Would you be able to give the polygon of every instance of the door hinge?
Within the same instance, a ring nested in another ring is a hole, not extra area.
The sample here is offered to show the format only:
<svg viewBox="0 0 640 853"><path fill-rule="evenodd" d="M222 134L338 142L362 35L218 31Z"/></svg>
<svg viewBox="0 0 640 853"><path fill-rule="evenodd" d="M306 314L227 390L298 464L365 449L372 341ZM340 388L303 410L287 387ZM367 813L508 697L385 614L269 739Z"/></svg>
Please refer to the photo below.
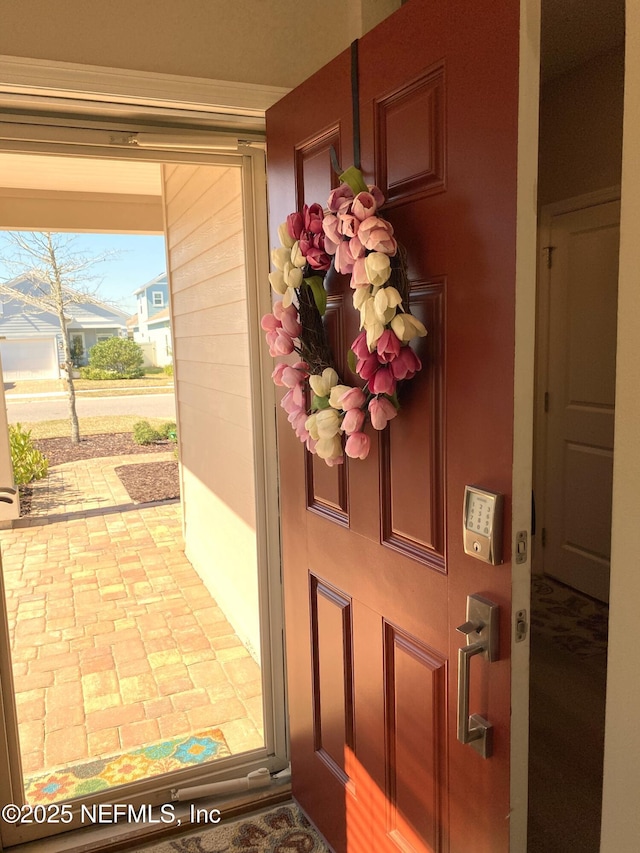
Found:
<svg viewBox="0 0 640 853"><path fill-rule="evenodd" d="M542 248L547 254L546 264L548 269L552 269L552 254L556 247L550 245Z"/></svg>
<svg viewBox="0 0 640 853"><path fill-rule="evenodd" d="M549 412L549 402L550 396L548 391L544 391L544 412L547 413Z"/></svg>
<svg viewBox="0 0 640 853"><path fill-rule="evenodd" d="M541 541L542 547L546 547L546 537L547 539L546 533L546 529L544 526L541 530Z"/></svg>
<svg viewBox="0 0 640 853"><path fill-rule="evenodd" d="M515 642L521 642L525 640L528 632L527 611L523 609L516 612L515 629Z"/></svg>

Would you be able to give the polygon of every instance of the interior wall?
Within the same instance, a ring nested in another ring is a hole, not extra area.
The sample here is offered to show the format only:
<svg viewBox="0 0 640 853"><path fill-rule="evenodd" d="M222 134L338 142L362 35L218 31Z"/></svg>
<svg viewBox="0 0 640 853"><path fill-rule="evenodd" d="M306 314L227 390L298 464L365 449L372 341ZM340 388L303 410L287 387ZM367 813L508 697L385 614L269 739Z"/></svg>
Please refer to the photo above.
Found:
<svg viewBox="0 0 640 853"><path fill-rule="evenodd" d="M640 300L637 283L640 266L640 242L638 235L640 216L640 117L637 106L640 101L640 4L626 2L626 52L624 133L623 141L621 233L618 309L618 330L611 584L603 806L601 853L618 853L637 849L640 832L640 811L637 806L640 789L640 733L636 710L640 705L640 680L633 652L633 640L640 597L640 573L638 569L638 528L640 468L640 443L638 439L640 420L640 335Z"/></svg>
<svg viewBox="0 0 640 853"><path fill-rule="evenodd" d="M540 112L539 183L538 188L540 206L574 197L594 191L619 185L621 168L624 77L624 47L620 47L595 58L567 74L552 79L542 86Z"/></svg>
<svg viewBox="0 0 640 853"><path fill-rule="evenodd" d="M0 0L0 54L100 66L287 87L295 86L331 59L363 33L362 26L370 28L400 6L400 0L327 0L315 5L294 0L273 0L257 3L253 0L135 0L111 0L103 4L83 0L20 0Z"/></svg>
<svg viewBox="0 0 640 853"><path fill-rule="evenodd" d="M240 167L181 165L164 165L168 263L172 320L186 554L240 637L257 657L260 650L253 436L241 174Z"/></svg>

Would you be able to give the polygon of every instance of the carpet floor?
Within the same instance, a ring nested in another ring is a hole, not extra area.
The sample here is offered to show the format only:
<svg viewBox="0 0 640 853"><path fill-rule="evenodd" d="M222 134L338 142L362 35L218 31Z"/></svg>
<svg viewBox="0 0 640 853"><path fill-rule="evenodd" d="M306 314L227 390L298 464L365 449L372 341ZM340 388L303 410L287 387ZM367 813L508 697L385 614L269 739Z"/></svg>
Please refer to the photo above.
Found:
<svg viewBox="0 0 640 853"><path fill-rule="evenodd" d="M160 842L136 848L136 853L330 853L329 849L312 827L296 805L290 804L226 824L222 823L217 827L200 830Z"/></svg>
<svg viewBox="0 0 640 853"><path fill-rule="evenodd" d="M63 767L25 780L25 797L28 804L50 803L90 794L116 786L180 769L230 755L224 736L219 729L208 729L197 734L169 739L105 758Z"/></svg>

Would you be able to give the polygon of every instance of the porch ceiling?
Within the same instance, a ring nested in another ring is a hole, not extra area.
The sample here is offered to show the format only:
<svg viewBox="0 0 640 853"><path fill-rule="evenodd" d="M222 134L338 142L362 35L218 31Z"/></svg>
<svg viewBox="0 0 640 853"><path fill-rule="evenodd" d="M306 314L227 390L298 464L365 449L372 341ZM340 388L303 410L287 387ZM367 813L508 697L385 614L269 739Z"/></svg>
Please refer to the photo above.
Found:
<svg viewBox="0 0 640 853"><path fill-rule="evenodd" d="M162 196L159 164L135 161L65 157L30 154L0 153L0 187L7 189L16 189L60 192L102 193L144 196Z"/></svg>

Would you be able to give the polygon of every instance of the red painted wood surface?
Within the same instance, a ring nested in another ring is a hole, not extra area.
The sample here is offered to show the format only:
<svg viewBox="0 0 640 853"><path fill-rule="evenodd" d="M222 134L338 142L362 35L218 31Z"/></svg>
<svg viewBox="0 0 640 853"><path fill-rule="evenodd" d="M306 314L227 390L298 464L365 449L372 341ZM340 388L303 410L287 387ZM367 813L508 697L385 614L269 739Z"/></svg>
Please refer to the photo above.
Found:
<svg viewBox="0 0 640 853"><path fill-rule="evenodd" d="M400 850L499 853L508 849L510 668L509 664L510 586L509 542L512 451L518 65L518 3L411 0L359 43L363 171L388 197L385 213L408 251L412 311L426 323L430 334L416 348L426 367L403 391L401 414L382 437L373 432L369 458L332 469L307 456L282 415L279 432L293 786L295 796L337 852L360 853ZM352 162L350 56L347 50L276 105L267 114L269 186L272 244L278 245L276 229L288 213L305 203L325 202L335 180L328 158L332 143L344 168ZM494 756L487 760L456 740L457 650L465 640L454 628L465 621L466 596L477 592L501 605L500 660L490 665L476 658L472 667L471 712L484 714L494 725ZM462 507L464 486L471 482L505 494L505 564L493 568L462 553ZM359 329L347 279L337 276L329 282L329 325L336 353L342 357ZM343 380L355 381L344 366Z"/></svg>

